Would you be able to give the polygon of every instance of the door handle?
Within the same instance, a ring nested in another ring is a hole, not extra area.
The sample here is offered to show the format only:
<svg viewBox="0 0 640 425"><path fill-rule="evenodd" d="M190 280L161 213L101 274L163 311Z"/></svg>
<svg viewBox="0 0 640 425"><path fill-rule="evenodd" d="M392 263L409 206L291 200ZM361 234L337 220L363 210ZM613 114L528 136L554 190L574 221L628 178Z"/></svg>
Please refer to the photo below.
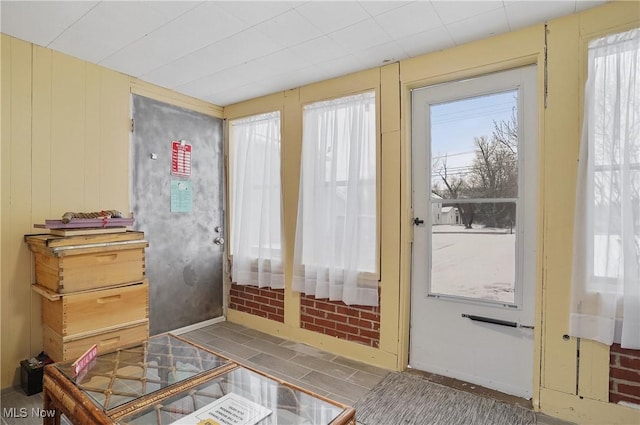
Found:
<svg viewBox="0 0 640 425"><path fill-rule="evenodd" d="M413 221L414 225L419 226L423 224L424 224L424 220L423 220L418 217L417 217L413 219Z"/></svg>
<svg viewBox="0 0 640 425"><path fill-rule="evenodd" d="M224 245L225 241L224 238L220 237L216 237L213 242L217 245L221 245L220 246Z"/></svg>
<svg viewBox="0 0 640 425"><path fill-rule="evenodd" d="M487 317L471 315L467 314L462 314L461 316L469 319L473 321L477 321L487 323L504 326L513 327L518 327L517 322L514 322L497 319Z"/></svg>

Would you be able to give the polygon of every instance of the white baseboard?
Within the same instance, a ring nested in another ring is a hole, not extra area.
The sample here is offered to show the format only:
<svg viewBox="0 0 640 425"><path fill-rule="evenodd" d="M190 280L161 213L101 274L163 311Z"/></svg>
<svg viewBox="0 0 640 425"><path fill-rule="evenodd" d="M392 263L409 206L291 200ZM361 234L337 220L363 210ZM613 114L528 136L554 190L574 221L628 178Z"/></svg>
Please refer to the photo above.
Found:
<svg viewBox="0 0 640 425"><path fill-rule="evenodd" d="M205 327L214 324L226 321L225 316L221 316L216 318L211 319L201 322L190 325L170 331L168 332L173 334L178 335L185 333Z"/></svg>

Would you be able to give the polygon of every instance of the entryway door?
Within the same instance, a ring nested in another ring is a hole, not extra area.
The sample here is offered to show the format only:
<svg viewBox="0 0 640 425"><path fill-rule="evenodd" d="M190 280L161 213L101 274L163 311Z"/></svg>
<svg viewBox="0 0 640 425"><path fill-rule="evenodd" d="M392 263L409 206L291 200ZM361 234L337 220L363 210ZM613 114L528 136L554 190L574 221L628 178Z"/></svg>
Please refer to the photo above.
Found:
<svg viewBox="0 0 640 425"><path fill-rule="evenodd" d="M520 397L531 398L533 389L534 354L533 335L536 267L537 161L537 113L536 66L531 66L412 90L412 203L414 214L411 297L410 367L470 382Z"/></svg>
<svg viewBox="0 0 640 425"><path fill-rule="evenodd" d="M131 142L131 204L135 219L134 228L144 232L149 245L146 251L146 276L149 281L149 308L150 330L151 335L182 328L223 316L224 213L222 120L197 112L138 95L132 95L133 132Z"/></svg>

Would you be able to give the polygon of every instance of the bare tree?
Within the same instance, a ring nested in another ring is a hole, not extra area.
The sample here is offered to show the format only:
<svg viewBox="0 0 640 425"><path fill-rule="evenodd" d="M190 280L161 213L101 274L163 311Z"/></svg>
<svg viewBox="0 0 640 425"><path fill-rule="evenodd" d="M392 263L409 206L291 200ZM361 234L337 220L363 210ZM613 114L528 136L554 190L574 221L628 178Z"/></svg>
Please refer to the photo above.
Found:
<svg viewBox="0 0 640 425"><path fill-rule="evenodd" d="M474 197L487 198L514 198L518 195L517 132L517 124L514 113L509 121L494 122L494 128L491 140L485 136L475 137L474 142L476 146L475 157L472 162L471 171L468 178L468 182ZM481 204L477 207L478 221L488 226L501 228L513 226L515 218L515 204L508 202L495 202L497 203Z"/></svg>
<svg viewBox="0 0 640 425"><path fill-rule="evenodd" d="M447 162L447 155L437 159L433 162L432 168L432 172L438 175L445 187L443 190L436 182L432 188L432 192L444 199L457 199L462 196L463 192L467 189L467 184L464 178L457 175L450 175L448 171ZM470 229L473 223L474 217L474 208L472 204L467 204L453 203L460 213L465 228Z"/></svg>

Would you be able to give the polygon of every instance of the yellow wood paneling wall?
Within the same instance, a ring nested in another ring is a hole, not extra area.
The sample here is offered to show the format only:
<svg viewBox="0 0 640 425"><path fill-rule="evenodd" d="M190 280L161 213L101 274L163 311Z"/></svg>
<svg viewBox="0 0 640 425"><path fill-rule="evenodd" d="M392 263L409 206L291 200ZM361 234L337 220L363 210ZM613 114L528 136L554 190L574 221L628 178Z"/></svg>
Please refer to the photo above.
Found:
<svg viewBox="0 0 640 425"><path fill-rule="evenodd" d="M39 231L32 226L49 218L58 218L66 211L92 211L115 208L129 215L129 185L130 97L131 91L218 117L222 117L222 108L138 81L128 76L2 34L1 43L1 193L1 242L0 295L1 335L0 364L1 388L18 384L18 361L38 354L42 350L41 299L29 289L33 280L31 256L23 240L23 235Z"/></svg>

